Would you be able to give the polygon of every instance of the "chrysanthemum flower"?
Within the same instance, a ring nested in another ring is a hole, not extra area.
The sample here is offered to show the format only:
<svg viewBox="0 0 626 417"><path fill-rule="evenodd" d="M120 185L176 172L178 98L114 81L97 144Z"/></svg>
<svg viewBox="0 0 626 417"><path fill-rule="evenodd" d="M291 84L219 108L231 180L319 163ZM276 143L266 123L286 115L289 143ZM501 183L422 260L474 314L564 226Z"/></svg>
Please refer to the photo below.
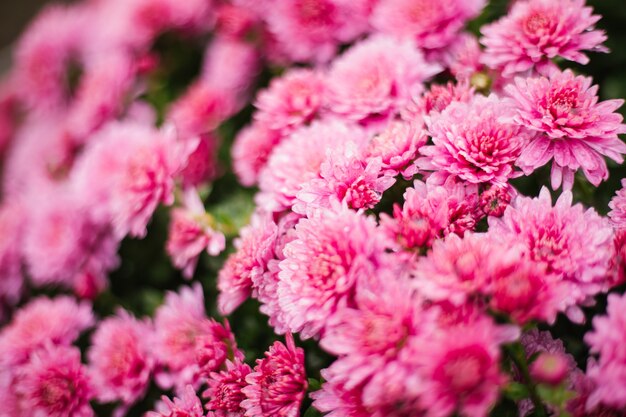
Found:
<svg viewBox="0 0 626 417"><path fill-rule="evenodd" d="M427 119L428 130L433 139L433 145L422 147L421 151L424 156L418 165L426 169L438 171L434 175L439 176L452 175L471 183L489 183L504 185L509 179L518 175L514 170L514 164L520 154L525 134L524 129L512 123L513 110L494 95L488 97L476 96L470 103L453 102L441 113L435 114Z"/></svg>
<svg viewBox="0 0 626 417"><path fill-rule="evenodd" d="M463 27L467 21L478 15L485 4L485 0L471 0L467 1L457 0L438 3L427 0L379 0L375 6L372 18L372 22L375 28L382 32L394 35L403 38L414 38L419 48L435 49L444 47L452 42L457 34Z"/></svg>
<svg viewBox="0 0 626 417"><path fill-rule="evenodd" d="M233 169L242 185L247 186L253 186L258 182L259 174L265 166L273 150L281 141L283 137L278 131L272 130L260 123L253 123L239 131L236 137L231 150L233 162Z"/></svg>
<svg viewBox="0 0 626 417"><path fill-rule="evenodd" d="M622 179L621 184L622 184L622 188L616 192L616 194L609 203L609 207L611 210L608 215L611 221L612 225L616 228L626 228L626 179Z"/></svg>
<svg viewBox="0 0 626 417"><path fill-rule="evenodd" d="M571 189L575 170L581 168L589 181L596 186L603 180L608 179L608 171L603 156L607 156L619 163L623 162L622 154L626 153L626 145L619 139L618 134L626 132L626 125L622 123L623 117L614 111L623 104L623 100L609 100L598 103L597 86L591 86L592 81L590 77L576 76L569 69L562 72L554 72L548 77L516 79L514 84L509 84L505 89L515 104L517 114L514 119L517 124L537 133L535 137L527 141L517 163L527 175L553 159L551 181L553 188L557 188L563 182L565 189Z"/></svg>
<svg viewBox="0 0 626 417"><path fill-rule="evenodd" d="M585 0L522 0L514 3L508 14L494 23L484 26L481 30L483 37L480 42L486 47L482 61L490 67L501 71L505 77L525 72L534 68L544 73L554 65L550 60L559 57L582 64L587 64L590 59L581 51L609 52L602 44L607 39L603 31L594 29L595 24L601 17L592 13L592 9L585 6Z"/></svg>
<svg viewBox="0 0 626 417"><path fill-rule="evenodd" d="M195 391L191 385L187 385L180 396L171 400L167 396L162 396L162 400L158 402L155 410L147 413L146 417L204 417L204 412L201 401L197 396Z"/></svg>
<svg viewBox="0 0 626 417"><path fill-rule="evenodd" d="M75 347L46 345L47 346L33 353L29 362L18 368L14 388L19 398L20 406L23 410L29 410L29 415L35 417L92 417L94 413L89 403L92 396L92 389L87 372L80 360L80 351Z"/></svg>
<svg viewBox="0 0 626 417"><path fill-rule="evenodd" d="M474 91L468 82L463 82L455 83L450 82L444 85L432 84L429 90L419 97L414 97L412 101L401 111L401 117L406 120L410 120L420 119L425 116L427 116L432 112L442 113L452 102L470 102L474 95Z"/></svg>
<svg viewBox="0 0 626 417"><path fill-rule="evenodd" d="M343 307L353 303L354 291L357 282L376 272L381 265L386 242L384 235L377 229L373 219L344 208L336 211L321 211L311 218L301 220L296 226L295 239L287 244L283 251L285 258L279 265L278 300L290 331L300 333L301 337L308 338L318 334L324 327L329 317Z"/></svg>
<svg viewBox="0 0 626 417"><path fill-rule="evenodd" d="M546 265L548 273L557 275L562 280L570 284L570 289L567 293L567 297L563 300L564 306L572 306L601 291L607 290L610 282L608 275L609 263L614 254L613 249L613 232L608 220L601 217L592 209L584 210L581 204L572 205L572 192L564 191L553 207L549 191L543 187L538 198L530 198L519 196L506 208L502 218L489 217L489 232L492 236L505 242L518 242L525 246L531 259Z"/></svg>
<svg viewBox="0 0 626 417"><path fill-rule="evenodd" d="M234 362L226 360L226 369L220 372L215 372L211 373L208 381L209 388L201 395L208 400L206 408L215 413L215 417L235 417L242 416L246 411L240 404L246 399L246 395L242 391L248 384L246 380L247 375L251 373L252 369L246 364L238 361Z"/></svg>
<svg viewBox="0 0 626 417"><path fill-rule="evenodd" d="M296 348L292 334L286 334L286 346L282 343L277 341L271 346L262 359L257 359L256 365L252 373L246 376L247 387L241 389L247 398L241 402L241 407L246 410L245 417L295 417L299 415L299 408L308 387L304 365L304 352L302 348Z"/></svg>
<svg viewBox="0 0 626 417"><path fill-rule="evenodd" d="M92 337L92 342L88 352L89 365L95 396L102 402L108 402L121 401L123 408L131 405L142 397L147 390L154 364L154 360L151 353L151 345L153 330L150 322L137 320L124 310L119 310L116 316L105 319L99 325Z"/></svg>
<svg viewBox="0 0 626 417"><path fill-rule="evenodd" d="M19 201L10 201L0 204L0 236L4 236L0 241L0 319L2 319L4 314L4 309L12 307L18 302L23 289L24 279L22 272L22 262L21 255L22 239L26 217L24 209Z"/></svg>

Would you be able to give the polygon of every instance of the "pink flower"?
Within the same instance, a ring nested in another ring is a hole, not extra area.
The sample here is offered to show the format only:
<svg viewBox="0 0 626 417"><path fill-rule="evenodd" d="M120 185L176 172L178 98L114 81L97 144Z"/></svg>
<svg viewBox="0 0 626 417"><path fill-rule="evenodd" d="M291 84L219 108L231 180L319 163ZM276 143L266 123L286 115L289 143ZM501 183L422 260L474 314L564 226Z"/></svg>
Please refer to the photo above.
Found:
<svg viewBox="0 0 626 417"><path fill-rule="evenodd" d="M544 73L551 67L555 66L550 60L559 57L582 64L588 64L589 58L580 51L589 50L603 52L609 52L602 44L607 38L603 31L594 29L595 24L601 17L597 15L592 15L592 9L585 6L585 0L522 0L514 3L508 14L494 23L483 26L481 43L486 46L483 59L486 65L502 72L506 78L518 73L522 73L534 68Z"/></svg>
<svg viewBox="0 0 626 417"><path fill-rule="evenodd" d="M89 404L93 394L86 370L80 362L80 352L76 347L46 345L46 347L33 353L29 362L18 369L14 388L19 398L21 409L28 410L28 415L35 417L90 417L95 415Z"/></svg>
<svg viewBox="0 0 626 417"><path fill-rule="evenodd" d="M4 236L0 241L0 321L4 318L5 309L10 308L16 305L22 293L24 282L24 278L22 272L22 262L21 255L22 239L26 218L22 204L16 200L14 201L7 201L0 205L0 236Z"/></svg>
<svg viewBox="0 0 626 417"><path fill-rule="evenodd" d="M203 185L217 177L219 168L217 158L218 149L220 145L220 140L217 136L208 133L182 141L183 146L185 147L188 154L181 170L178 175L181 179L184 187L195 187Z"/></svg>
<svg viewBox="0 0 626 417"><path fill-rule="evenodd" d="M185 278L192 278L200 253L205 250L212 256L218 255L225 247L225 237L221 232L214 230L215 223L212 217L206 213L202 202L196 190L191 189L185 192L185 208L174 208L171 213L172 218L170 224L168 240L166 246L167 252L176 267L182 269Z"/></svg>
<svg viewBox="0 0 626 417"><path fill-rule="evenodd" d="M480 193L479 205L483 213L488 216L501 217L507 207L510 203L513 197L513 190L507 186L503 187L499 186L492 186Z"/></svg>
<svg viewBox="0 0 626 417"><path fill-rule="evenodd" d="M421 118L435 112L442 113L452 102L462 102L467 103L471 101L474 96L474 90L468 82L462 82L456 83L448 82L446 85L432 84L429 90L425 92L422 96L415 98L402 110L401 115L404 120L413 120L417 118Z"/></svg>
<svg viewBox="0 0 626 417"><path fill-rule="evenodd" d="M218 276L218 288L220 292L218 299L218 308L222 315L230 314L251 295L254 284L267 269L267 263L273 256L273 245L276 238L276 225L268 215L260 214L252 217L251 224L241 230L241 236L234 243L237 252L230 255Z"/></svg>
<svg viewBox="0 0 626 417"><path fill-rule="evenodd" d="M283 138L279 132L268 128L260 123L254 123L245 127L238 132L231 150L233 162L233 169L242 185L247 186L255 185L258 181L260 173L268 162L268 159L276 146L280 143Z"/></svg>
<svg viewBox="0 0 626 417"><path fill-rule="evenodd" d="M375 36L356 44L334 61L328 75L328 105L331 111L357 121L363 122L385 120L394 115L410 98L418 96L423 90L423 83L442 70L440 66L426 62L421 52L411 40L397 41L389 37Z"/></svg>
<svg viewBox="0 0 626 417"><path fill-rule="evenodd" d="M387 173L393 176L400 174L406 179L413 177L417 171L414 161L417 157L419 148L426 144L427 138L420 119L419 121L410 122L396 121L391 121L381 133L374 136L368 144L364 152L368 158L380 158L382 163L382 169Z"/></svg>
<svg viewBox="0 0 626 417"><path fill-rule="evenodd" d="M327 150L332 150L346 142L351 142L365 146L368 139L366 132L358 126L341 122L337 120L325 120L313 123L309 126L298 129L274 148L259 178L259 187L261 192L257 197L257 203L264 209L270 211L278 211L291 207L302 184L319 176L320 167L325 158Z"/></svg>
<svg viewBox="0 0 626 417"><path fill-rule="evenodd" d="M567 357L565 355L557 353L548 353L544 352L539 355L530 367L531 374L535 381L555 386L557 386L567 378L569 371L569 365Z"/></svg>
<svg viewBox="0 0 626 417"><path fill-rule="evenodd" d="M585 335L585 340L591 348L591 352L599 356L597 362L592 360L588 366L587 374L595 386L587 402L587 409L592 409L600 403L620 409L626 406L626 392L624 388L626 381L626 353L624 349L624 331L626 327L626 321L623 313L626 306L626 297L611 293L608 298L607 316L598 316L593 319L593 331Z"/></svg>
<svg viewBox="0 0 626 417"><path fill-rule="evenodd" d="M301 220L296 226L295 239L287 244L283 251L285 258L279 264L278 300L290 332L300 332L300 337L309 338L321 332L332 315L346 306L353 304L354 289L358 282L371 274L376 274L376 270L380 267L386 243L386 239L377 228L373 219L345 208L335 211L320 211L311 218Z"/></svg>
<svg viewBox="0 0 626 417"><path fill-rule="evenodd" d="M122 408L126 408L142 398L147 390L154 364L151 352L153 346L151 345L153 330L150 322L137 320L124 310L120 309L116 316L105 319L99 325L92 337L92 342L88 352L90 374L92 378L95 395L100 402L113 402L118 400L122 402Z"/></svg>
<svg viewBox="0 0 626 417"><path fill-rule="evenodd" d="M406 190L403 197L404 202L402 207L394 204L393 217L381 212L381 225L389 237L403 250L424 250L432 246L434 241L451 233L462 235L467 231L472 231L479 219L477 195L477 191L475 186L453 181L451 177L442 186L428 182L415 181L413 187Z"/></svg>
<svg viewBox="0 0 626 417"><path fill-rule="evenodd" d="M68 296L60 296L54 299L42 297L34 299L16 312L10 324L3 328L0 334L0 365L10 366L23 363L27 361L32 352L42 347L47 343L59 345L68 345L77 339L81 332L93 325L94 319L90 304L86 302L79 302Z"/></svg>
<svg viewBox="0 0 626 417"><path fill-rule="evenodd" d="M454 41L444 53L443 59L452 74L457 80L470 81L473 74L482 70L483 68L481 61L483 52L482 51L477 38L473 35L469 33L461 33Z"/></svg>
<svg viewBox="0 0 626 417"><path fill-rule="evenodd" d="M174 398L172 402L167 396L162 396L162 401L157 403L156 410L147 413L146 417L204 417L204 413L201 401L197 396L195 391L191 385L186 385L180 398Z"/></svg>
<svg viewBox="0 0 626 417"><path fill-rule="evenodd" d="M296 195L298 200L294 203L293 211L300 214L305 214L320 208L329 208L344 203L352 209L372 209L382 198L382 193L394 184L395 180L391 174L383 172L381 158L364 159L358 144L347 142L341 148L327 151L326 160L320 165L320 178L314 178L303 184L300 191Z"/></svg>
<svg viewBox="0 0 626 417"><path fill-rule="evenodd" d="M337 0L275 0L262 13L267 23L268 28L278 43L277 47L293 61L307 61L324 62L332 58L341 42L349 42L364 32L367 27L368 2L364 0L359 0L348 2Z"/></svg>
<svg viewBox="0 0 626 417"><path fill-rule="evenodd" d="M277 341L270 348L262 359L257 359L254 371L246 376L247 387L241 389L247 398L241 402L241 407L246 410L245 417L295 417L299 415L299 409L306 392L308 384L306 378L304 363L304 352L302 348L296 348L292 334L286 334L286 346Z"/></svg>
<svg viewBox="0 0 626 417"><path fill-rule="evenodd" d="M598 103L597 86L590 87L593 79L576 75L568 69L563 72L555 72L549 77L521 79L517 78L514 84L509 84L505 89L512 98L516 108L516 123L538 133L533 139L527 141L517 163L527 175L553 158L551 181L553 188L557 188L563 180L565 190L571 188L575 171L582 168L588 180L596 186L609 177L606 164L602 156L606 156L619 163L623 162L622 154L626 153L626 145L619 139L618 134L626 132L626 125L621 123L624 118L614 111L623 104L623 100L609 100Z"/></svg>
<svg viewBox="0 0 626 417"><path fill-rule="evenodd" d="M381 414L379 410L374 410L364 404L362 399L363 391L361 387L352 389L348 389L340 382L335 382L333 376L335 375L327 369L322 369L321 374L325 381L321 389L310 394L311 398L314 400L313 405L315 408L329 417L342 417L346 416L355 417L396 417L391 413Z"/></svg>
<svg viewBox="0 0 626 417"><path fill-rule="evenodd" d="M615 196L611 200L609 203L609 207L611 210L608 214L612 224L616 228L626 228L626 179L622 179L621 184L622 184L622 188L616 192Z"/></svg>
<svg viewBox="0 0 626 417"><path fill-rule="evenodd" d="M433 115L427 119L428 130L433 139L433 145L422 147L421 152L425 157L417 165L430 170L440 170L435 175L441 176L452 175L471 183L491 183L504 186L510 178L518 176L514 169L514 164L520 154L525 133L523 129L512 123L513 110L493 95L488 97L477 96L469 103L455 102L450 104L442 113Z"/></svg>
<svg viewBox="0 0 626 417"><path fill-rule="evenodd" d="M258 109L254 116L257 121L273 130L280 131L284 133L312 120L321 108L325 94L326 84L321 74L315 70L295 68L290 70L283 75L272 80L269 87L258 94L255 106Z"/></svg>
<svg viewBox="0 0 626 417"><path fill-rule="evenodd" d="M524 245L531 259L536 262L546 264L548 274L554 274L561 280L567 282L570 286L567 296L563 301L564 305L569 307L581 302L587 298L608 289L609 281L607 274L610 260L614 255L612 239L613 233L608 221L600 216L592 209L584 210L581 204L572 206L572 193L564 191L553 207L549 191L543 187L538 198L517 197L513 204L509 205L501 218L489 217L489 233L504 242L518 242Z"/></svg>
<svg viewBox="0 0 626 417"><path fill-rule="evenodd" d="M215 413L215 417L238 417L243 415L246 411L240 404L247 398L243 391L248 384L246 380L247 375L251 373L252 369L247 364L240 362L233 362L226 360L226 369L218 373L216 372L211 373L208 382L209 388L201 395L209 400L205 408Z"/></svg>
<svg viewBox="0 0 626 417"><path fill-rule="evenodd" d="M407 354L417 363L421 380L417 383L420 394L420 404L428 411L424 414L429 417L442 417L450 415L456 410L467 417L481 417L487 415L490 408L497 400L500 387L506 382L506 378L499 369L500 355L500 344L515 340L520 333L515 329L496 326L490 319L481 318L474 321L450 328L442 328L430 335L415 340Z"/></svg>
<svg viewBox="0 0 626 417"><path fill-rule="evenodd" d="M429 0L379 0L373 12L372 21L375 28L382 32L404 38L414 38L419 46L428 49L435 49L444 47L452 42L457 34L469 20L478 15L485 4L485 0L472 0L468 1L456 0L443 3L436 3Z"/></svg>

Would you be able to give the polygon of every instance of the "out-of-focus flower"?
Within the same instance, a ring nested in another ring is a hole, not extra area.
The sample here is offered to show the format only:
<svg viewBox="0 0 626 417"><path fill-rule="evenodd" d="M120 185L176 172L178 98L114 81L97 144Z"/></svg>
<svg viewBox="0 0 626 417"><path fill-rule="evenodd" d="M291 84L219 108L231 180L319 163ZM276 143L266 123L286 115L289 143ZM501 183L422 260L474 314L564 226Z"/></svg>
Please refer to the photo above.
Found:
<svg viewBox="0 0 626 417"><path fill-rule="evenodd" d="M147 413L146 417L204 417L204 412L201 401L197 396L195 391L191 385L187 385L180 396L171 400L167 397L163 396L161 401L156 406L155 410Z"/></svg>
<svg viewBox="0 0 626 417"><path fill-rule="evenodd" d="M430 89L420 96L412 100L401 112L401 117L406 120L410 121L427 116L433 112L443 112L452 102L470 102L474 95L473 89L468 82L463 82L455 83L450 82L444 85L434 84L430 84Z"/></svg>
<svg viewBox="0 0 626 417"><path fill-rule="evenodd" d="M567 358L563 355L556 353L552 353L542 352L530 366L530 371L532 376L536 381L552 385L557 385L563 381L567 377L569 370L569 364Z"/></svg>
<svg viewBox="0 0 626 417"><path fill-rule="evenodd" d="M242 185L247 186L255 185L273 150L281 141L283 137L278 131L272 130L260 123L254 123L240 130L235 139L232 149L233 169Z"/></svg>
<svg viewBox="0 0 626 417"><path fill-rule="evenodd" d="M603 31L593 29L600 16L592 14L592 9L585 6L585 0L521 0L515 2L507 15L494 23L483 26L481 30L483 37L480 42L486 46L482 61L490 67L501 71L505 77L526 72L534 68L543 73L556 66L550 60L559 57L585 65L590 59L581 51L609 52L602 44L607 39Z"/></svg>
<svg viewBox="0 0 626 417"><path fill-rule="evenodd" d="M622 179L621 184L622 184L622 188L616 192L615 196L611 200L609 203L609 207L611 210L608 215L610 219L613 226L617 228L626 228L626 179Z"/></svg>
<svg viewBox="0 0 626 417"><path fill-rule="evenodd" d="M607 156L619 163L623 162L622 154L626 153L626 145L619 139L618 134L626 132L626 125L622 123L623 117L614 111L623 104L623 100L609 100L598 103L597 86L591 87L592 79L588 77L576 76L569 70L553 72L549 78L516 78L515 83L504 87L514 102L517 114L514 119L517 124L537 133L535 137L527 140L517 163L527 175L552 160L551 186L556 189L563 182L564 189L571 189L575 171L581 168L589 181L596 186L603 180L608 179L608 171L603 156Z"/></svg>

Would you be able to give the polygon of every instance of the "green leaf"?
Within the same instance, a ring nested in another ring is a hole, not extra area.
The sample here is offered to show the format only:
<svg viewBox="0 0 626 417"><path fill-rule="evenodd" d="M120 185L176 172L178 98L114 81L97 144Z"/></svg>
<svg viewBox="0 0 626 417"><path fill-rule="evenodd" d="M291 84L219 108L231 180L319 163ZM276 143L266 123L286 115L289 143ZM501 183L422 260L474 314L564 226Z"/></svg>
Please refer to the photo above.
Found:
<svg viewBox="0 0 626 417"><path fill-rule="evenodd" d="M303 417L321 417L322 415L320 412L313 407L312 406L308 408L304 414Z"/></svg>
<svg viewBox="0 0 626 417"><path fill-rule="evenodd" d="M514 401L518 401L529 397L529 392L527 387L523 384L516 382L511 382L505 387L503 391L504 395Z"/></svg>

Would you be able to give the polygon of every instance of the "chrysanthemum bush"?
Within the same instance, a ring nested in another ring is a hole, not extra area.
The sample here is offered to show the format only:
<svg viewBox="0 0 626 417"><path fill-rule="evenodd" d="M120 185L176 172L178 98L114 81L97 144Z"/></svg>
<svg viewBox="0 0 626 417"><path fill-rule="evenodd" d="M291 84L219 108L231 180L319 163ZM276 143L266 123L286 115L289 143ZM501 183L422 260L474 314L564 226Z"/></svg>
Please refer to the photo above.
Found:
<svg viewBox="0 0 626 417"><path fill-rule="evenodd" d="M14 47L13 65L0 86L0 417L270 417L625 416L626 408L626 180L620 185L626 128L614 84L594 79L586 66L610 51L601 16L582 0L520 0L490 4L483 0L93 0L47 7L36 17Z"/></svg>

